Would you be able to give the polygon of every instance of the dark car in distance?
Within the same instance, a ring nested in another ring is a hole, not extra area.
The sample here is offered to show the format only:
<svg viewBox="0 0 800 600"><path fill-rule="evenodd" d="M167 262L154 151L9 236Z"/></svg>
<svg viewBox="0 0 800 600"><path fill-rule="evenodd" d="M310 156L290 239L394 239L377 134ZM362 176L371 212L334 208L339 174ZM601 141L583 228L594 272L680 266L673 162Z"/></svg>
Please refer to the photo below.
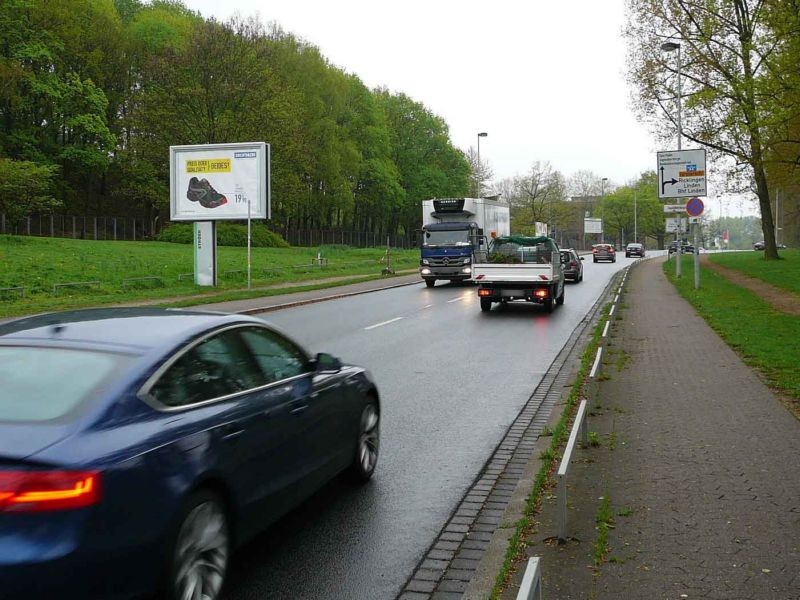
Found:
<svg viewBox="0 0 800 600"><path fill-rule="evenodd" d="M645 257L645 249L643 244L637 243L629 243L626 247L625 252L627 257L637 256L638 257Z"/></svg>
<svg viewBox="0 0 800 600"><path fill-rule="evenodd" d="M692 254L695 250L693 245L684 242L681 246L681 252L685 254ZM674 241L669 244L668 250L668 254L672 254L677 252L678 244Z"/></svg>
<svg viewBox="0 0 800 600"><path fill-rule="evenodd" d="M758 241L753 244L753 249L758 251L760 250L761 251L765 250L765 243L762 239L762 241ZM780 249L785 249L788 247L784 244L777 244L777 248Z"/></svg>
<svg viewBox="0 0 800 600"><path fill-rule="evenodd" d="M583 257L579 256L574 249L562 249L560 252L565 278L570 281L579 282L583 281Z"/></svg>
<svg viewBox="0 0 800 600"><path fill-rule="evenodd" d="M616 262L616 250L612 244L601 243L592 245L593 261L595 264L601 260L607 260L611 262Z"/></svg>
<svg viewBox="0 0 800 600"><path fill-rule="evenodd" d="M219 598L233 550L287 512L342 471L358 482L371 478L378 458L380 406L377 388L364 368L344 365L328 354L313 355L259 319L238 315L171 309L97 309L34 316L0 324L0 598L125 598L162 592L166 598Z"/></svg>

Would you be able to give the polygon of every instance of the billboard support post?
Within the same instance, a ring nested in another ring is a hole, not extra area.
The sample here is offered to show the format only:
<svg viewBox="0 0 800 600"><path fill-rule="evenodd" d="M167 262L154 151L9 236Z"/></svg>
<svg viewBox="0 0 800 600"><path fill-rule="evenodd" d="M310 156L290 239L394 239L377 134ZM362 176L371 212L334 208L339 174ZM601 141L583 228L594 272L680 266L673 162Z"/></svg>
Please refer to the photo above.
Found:
<svg viewBox="0 0 800 600"><path fill-rule="evenodd" d="M247 228L247 287L249 291L251 288L251 205L249 197L248 200Z"/></svg>

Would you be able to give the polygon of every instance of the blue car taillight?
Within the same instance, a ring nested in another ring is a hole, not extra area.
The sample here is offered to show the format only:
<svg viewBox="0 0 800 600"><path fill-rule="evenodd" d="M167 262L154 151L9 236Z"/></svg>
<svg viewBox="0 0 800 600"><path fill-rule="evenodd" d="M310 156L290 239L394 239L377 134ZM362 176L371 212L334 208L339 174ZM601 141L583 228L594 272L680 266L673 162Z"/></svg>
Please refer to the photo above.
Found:
<svg viewBox="0 0 800 600"><path fill-rule="evenodd" d="M101 477L99 472L95 471L48 470L44 471L33 470L29 471L14 470L10 471L1 470L0 475L0 512L37 512L74 509L95 505L101 499Z"/></svg>

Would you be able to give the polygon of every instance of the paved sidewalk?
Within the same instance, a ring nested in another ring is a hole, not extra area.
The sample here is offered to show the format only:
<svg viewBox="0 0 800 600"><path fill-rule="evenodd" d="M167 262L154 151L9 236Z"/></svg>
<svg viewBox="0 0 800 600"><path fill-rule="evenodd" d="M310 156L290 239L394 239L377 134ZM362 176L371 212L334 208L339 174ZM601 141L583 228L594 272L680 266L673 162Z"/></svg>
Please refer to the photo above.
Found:
<svg viewBox="0 0 800 600"><path fill-rule="evenodd" d="M560 546L551 539L557 534L554 488L544 501L537 530L528 538L528 554L541 556L545 599L550 600L582 599L629 599L800 600L800 424L784 407L779 400L673 289L662 273L661 258L642 262L631 270L611 331L599 397L590 405L589 430L597 433L600 446L576 450L569 475L568 530L573 540ZM603 497L609 497L614 516L604 563L596 569L593 562L598 535L595 519ZM514 598L523 573L521 568L503 598Z"/></svg>

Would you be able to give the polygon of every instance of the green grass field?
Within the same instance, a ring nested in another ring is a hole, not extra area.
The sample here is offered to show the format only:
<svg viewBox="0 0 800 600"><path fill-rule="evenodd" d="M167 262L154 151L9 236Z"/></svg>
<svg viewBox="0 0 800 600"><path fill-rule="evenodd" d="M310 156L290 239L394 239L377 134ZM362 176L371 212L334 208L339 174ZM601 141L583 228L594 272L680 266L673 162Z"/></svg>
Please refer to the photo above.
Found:
<svg viewBox="0 0 800 600"><path fill-rule="evenodd" d="M679 281L674 278L674 265L670 262L664 262L664 271L685 299L691 302L698 312L723 339L742 356L746 363L762 372L771 386L796 399L800 399L800 362L797 357L800 346L800 319L796 316L778 312L752 292L731 283L727 279L708 269L701 268L701 289L694 290L693 277L685 275L692 272L690 256L683 265L684 275ZM749 253L729 253L742 256L738 259L745 264L751 260ZM796 290L798 283L798 276L795 271L794 279L791 283Z"/></svg>
<svg viewBox="0 0 800 600"><path fill-rule="evenodd" d="M725 252L709 254L709 260L721 265L741 272L749 276L763 280L773 285L800 295L800 250L794 249L779 250L779 255L782 260L776 261L766 261L762 251Z"/></svg>
<svg viewBox="0 0 800 600"><path fill-rule="evenodd" d="M246 289L247 248L218 247L218 266L219 284L215 290L193 284L193 250L191 245L156 242L97 241L0 235L0 288L24 287L24 298L15 290L0 291L0 317L4 317L51 310L205 294L210 296L223 294L224 299L237 297L234 291ZM252 248L252 286L256 287L279 283L307 281L340 276L380 276L383 266L384 249L356 249L339 246L326 246L319 248ZM392 250L392 265L395 270L412 269L418 265L418 250ZM54 284L96 281L94 285L59 287L54 291ZM318 252L329 261L326 267L311 265ZM144 277L157 279L131 280ZM210 297L206 301L218 300Z"/></svg>

